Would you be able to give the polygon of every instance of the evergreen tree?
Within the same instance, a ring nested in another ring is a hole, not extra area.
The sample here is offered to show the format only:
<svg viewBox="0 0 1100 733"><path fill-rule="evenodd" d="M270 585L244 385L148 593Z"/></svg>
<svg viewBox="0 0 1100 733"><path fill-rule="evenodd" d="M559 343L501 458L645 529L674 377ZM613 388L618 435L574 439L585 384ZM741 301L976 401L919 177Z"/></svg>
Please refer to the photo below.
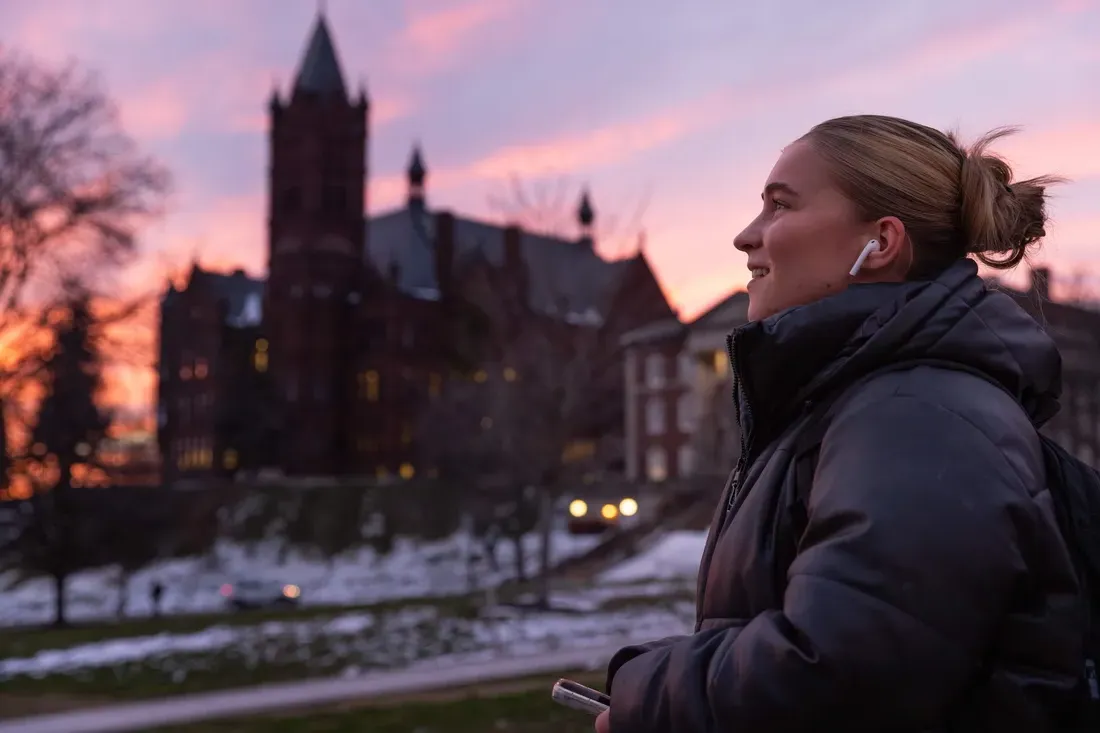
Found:
<svg viewBox="0 0 1100 733"><path fill-rule="evenodd" d="M88 294L80 292L71 298L66 314L55 327L55 344L44 365L44 394L31 438L30 460L35 488L33 498L35 531L26 539L22 562L53 577L55 586L55 625L66 624L65 583L69 575L85 566L96 554L88 546L95 529L82 522L71 495L73 488L81 483L83 474L93 467L97 448L107 429L110 417L95 403L102 379L102 364L95 347L94 322Z"/></svg>

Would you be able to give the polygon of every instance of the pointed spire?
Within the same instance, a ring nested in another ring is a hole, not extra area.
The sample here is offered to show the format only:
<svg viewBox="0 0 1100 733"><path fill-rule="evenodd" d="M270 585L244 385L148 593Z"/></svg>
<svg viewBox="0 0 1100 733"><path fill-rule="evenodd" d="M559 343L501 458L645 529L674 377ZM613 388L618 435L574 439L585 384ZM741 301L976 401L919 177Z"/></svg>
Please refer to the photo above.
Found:
<svg viewBox="0 0 1100 733"><path fill-rule="evenodd" d="M409 206L423 206L425 202L427 169L423 161L420 143L418 141L413 148L407 170L408 190L408 196Z"/></svg>
<svg viewBox="0 0 1100 733"><path fill-rule="evenodd" d="M330 95L338 95L343 99L347 98L346 87L336 51L327 23L322 5L319 11L313 32L301 62L294 86L294 93L303 92L325 96Z"/></svg>
<svg viewBox="0 0 1100 733"><path fill-rule="evenodd" d="M581 198L576 213L580 229L580 233L579 242L591 249L594 245L593 225L595 217L595 213L590 198L589 192L587 186L582 191Z"/></svg>
<svg viewBox="0 0 1100 733"><path fill-rule="evenodd" d="M591 203L590 196L587 187L582 192L581 199L577 211L578 220L583 230L589 231L594 223L595 213Z"/></svg>
<svg viewBox="0 0 1100 733"><path fill-rule="evenodd" d="M425 181L427 170L423 161L421 148L419 142L414 145L411 155L409 166L407 171L410 184L419 185L423 185Z"/></svg>

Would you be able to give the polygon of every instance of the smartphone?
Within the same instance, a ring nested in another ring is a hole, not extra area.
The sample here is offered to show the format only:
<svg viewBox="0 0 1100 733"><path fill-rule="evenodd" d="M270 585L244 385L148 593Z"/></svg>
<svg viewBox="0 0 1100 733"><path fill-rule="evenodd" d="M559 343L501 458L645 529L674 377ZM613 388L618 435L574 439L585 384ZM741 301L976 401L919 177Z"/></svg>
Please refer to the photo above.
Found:
<svg viewBox="0 0 1100 733"><path fill-rule="evenodd" d="M552 699L559 704L593 715L597 715L607 710L611 701L608 695L571 680L562 678L554 684L552 691Z"/></svg>

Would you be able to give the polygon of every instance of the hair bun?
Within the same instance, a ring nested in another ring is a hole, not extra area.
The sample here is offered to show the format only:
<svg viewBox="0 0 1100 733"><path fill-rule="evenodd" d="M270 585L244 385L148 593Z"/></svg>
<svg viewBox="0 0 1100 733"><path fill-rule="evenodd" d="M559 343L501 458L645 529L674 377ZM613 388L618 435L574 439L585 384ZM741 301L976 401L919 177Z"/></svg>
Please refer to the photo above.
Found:
<svg viewBox="0 0 1100 733"><path fill-rule="evenodd" d="M985 135L965 150L960 177L960 219L968 250L985 264L1000 269L1011 268L1023 261L1033 247L1046 233L1046 188L1063 180L1053 176L1044 176L1013 182L1011 168L1005 160L987 151L989 146L998 139L1015 132L1015 128L1000 128Z"/></svg>

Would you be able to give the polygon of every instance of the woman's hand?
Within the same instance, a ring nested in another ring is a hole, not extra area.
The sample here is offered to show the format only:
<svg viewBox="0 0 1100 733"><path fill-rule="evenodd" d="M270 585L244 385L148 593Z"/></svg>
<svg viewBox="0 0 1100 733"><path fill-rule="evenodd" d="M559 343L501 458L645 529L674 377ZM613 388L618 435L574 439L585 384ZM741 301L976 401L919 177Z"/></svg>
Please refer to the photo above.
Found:
<svg viewBox="0 0 1100 733"><path fill-rule="evenodd" d="M598 715L595 721L595 727L596 733L610 733L610 728L609 711L604 711Z"/></svg>

